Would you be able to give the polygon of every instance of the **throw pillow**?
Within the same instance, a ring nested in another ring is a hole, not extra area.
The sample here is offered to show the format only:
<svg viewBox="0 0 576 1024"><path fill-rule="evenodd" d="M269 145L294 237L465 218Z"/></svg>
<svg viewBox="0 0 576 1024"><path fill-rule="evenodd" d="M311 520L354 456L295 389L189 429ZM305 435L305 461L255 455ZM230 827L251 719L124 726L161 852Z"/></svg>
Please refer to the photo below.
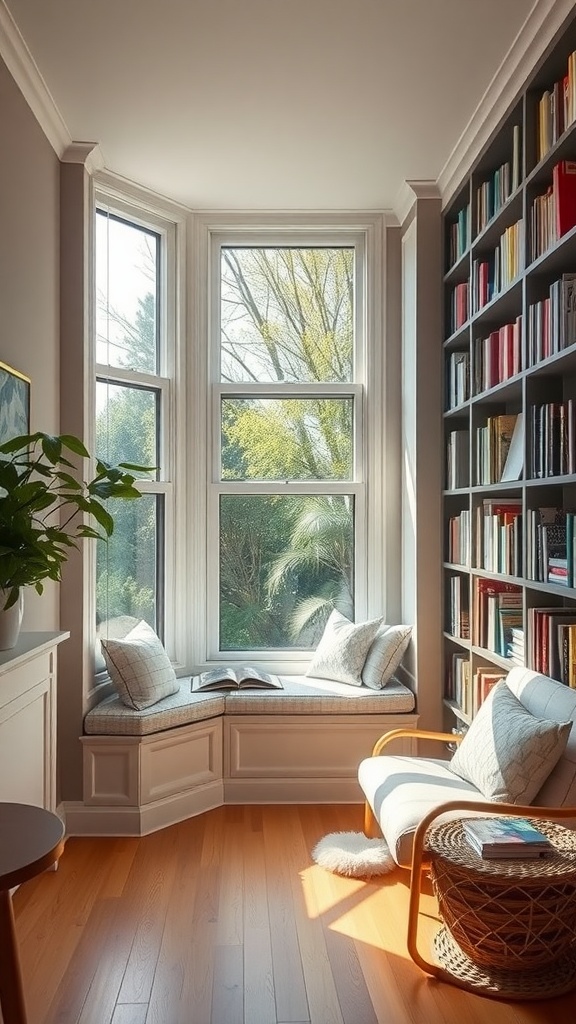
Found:
<svg viewBox="0 0 576 1024"><path fill-rule="evenodd" d="M106 665L113 684L122 702L129 707L138 710L142 710L151 706L163 698L177 692L179 688L179 683L164 647L154 630L143 619L122 639L102 638L101 643Z"/></svg>
<svg viewBox="0 0 576 1024"><path fill-rule="evenodd" d="M502 679L491 691L480 707L450 764L450 768L455 774L473 784L488 799L516 804L530 804L565 750L572 722L561 723L536 718L526 710Z"/></svg>
<svg viewBox="0 0 576 1024"><path fill-rule="evenodd" d="M362 682L361 675L367 653L378 629L382 622L381 618L358 624L352 622L338 611L333 609L326 624L324 632L305 675L333 680L360 686Z"/></svg>
<svg viewBox="0 0 576 1024"><path fill-rule="evenodd" d="M364 684L374 689L381 689L386 685L400 664L410 641L412 631L412 627L407 625L383 625L379 629L369 649L362 672L361 677Z"/></svg>

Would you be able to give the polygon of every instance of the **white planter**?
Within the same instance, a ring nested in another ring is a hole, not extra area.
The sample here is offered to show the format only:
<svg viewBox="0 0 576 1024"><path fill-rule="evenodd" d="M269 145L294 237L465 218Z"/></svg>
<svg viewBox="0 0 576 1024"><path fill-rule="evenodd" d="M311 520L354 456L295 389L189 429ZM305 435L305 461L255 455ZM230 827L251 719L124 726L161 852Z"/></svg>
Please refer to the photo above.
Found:
<svg viewBox="0 0 576 1024"><path fill-rule="evenodd" d="M23 602L24 598L23 589L20 589L18 599L9 609L5 610L4 606L8 596L8 592L0 588L0 651L12 649L16 645L20 631L23 614Z"/></svg>

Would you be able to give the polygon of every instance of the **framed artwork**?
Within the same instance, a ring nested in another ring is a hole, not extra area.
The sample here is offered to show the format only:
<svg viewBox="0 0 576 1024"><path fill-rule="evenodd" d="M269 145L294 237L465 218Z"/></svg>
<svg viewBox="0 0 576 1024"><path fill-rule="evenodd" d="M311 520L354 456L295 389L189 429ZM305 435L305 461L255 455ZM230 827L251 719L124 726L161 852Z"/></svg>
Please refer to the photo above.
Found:
<svg viewBox="0 0 576 1024"><path fill-rule="evenodd" d="M30 433L30 379L23 374L0 361L0 445L18 435Z"/></svg>

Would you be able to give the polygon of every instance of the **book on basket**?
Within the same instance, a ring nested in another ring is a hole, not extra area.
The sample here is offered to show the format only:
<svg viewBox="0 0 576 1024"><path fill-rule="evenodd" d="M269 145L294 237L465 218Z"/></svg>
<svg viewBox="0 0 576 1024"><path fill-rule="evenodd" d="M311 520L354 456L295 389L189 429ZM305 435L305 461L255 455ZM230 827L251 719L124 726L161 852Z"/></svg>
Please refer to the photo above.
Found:
<svg viewBox="0 0 576 1024"><path fill-rule="evenodd" d="M522 818L484 818L464 819L462 825L466 838L474 850L483 858L524 858L541 857L552 850L552 844L544 834L534 827L529 820Z"/></svg>
<svg viewBox="0 0 576 1024"><path fill-rule="evenodd" d="M205 672L193 677L192 684L192 691L228 690L254 688L265 689L284 689L278 677L251 666L245 666L237 669L230 667L219 667Z"/></svg>

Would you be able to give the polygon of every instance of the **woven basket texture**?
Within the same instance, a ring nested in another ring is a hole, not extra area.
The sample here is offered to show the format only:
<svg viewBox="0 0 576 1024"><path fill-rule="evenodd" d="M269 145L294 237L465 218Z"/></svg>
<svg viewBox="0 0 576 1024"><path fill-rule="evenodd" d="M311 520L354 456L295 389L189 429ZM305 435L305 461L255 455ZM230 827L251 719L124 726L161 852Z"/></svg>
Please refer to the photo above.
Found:
<svg viewBox="0 0 576 1024"><path fill-rule="evenodd" d="M522 972L559 961L576 944L576 833L551 823L533 822L554 841L554 849L546 858L517 860L486 860L478 856L468 844L459 822L455 821L432 829L426 845L432 854L431 874L442 920L460 949L477 965L489 969Z"/></svg>

